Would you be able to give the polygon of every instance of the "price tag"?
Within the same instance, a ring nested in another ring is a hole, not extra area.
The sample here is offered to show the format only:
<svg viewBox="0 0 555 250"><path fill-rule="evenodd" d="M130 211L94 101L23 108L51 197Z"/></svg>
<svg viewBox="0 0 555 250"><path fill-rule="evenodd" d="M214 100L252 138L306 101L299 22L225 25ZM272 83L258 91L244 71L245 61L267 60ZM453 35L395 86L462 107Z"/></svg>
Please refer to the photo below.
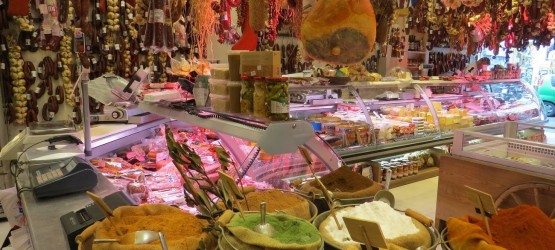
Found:
<svg viewBox="0 0 555 250"><path fill-rule="evenodd" d="M370 248L368 246L379 248L388 248L383 233L379 224L372 221L356 219L351 217L343 217L344 221L352 240L365 244L367 246L366 250Z"/></svg>
<svg viewBox="0 0 555 250"><path fill-rule="evenodd" d="M107 57L108 60L112 60L113 56L112 54L108 54Z"/></svg>
<svg viewBox="0 0 555 250"><path fill-rule="evenodd" d="M128 15L128 19L130 19L130 20L134 18L132 17L134 17L132 13L129 13Z"/></svg>
<svg viewBox="0 0 555 250"><path fill-rule="evenodd" d="M105 34L107 33L107 31L106 27L103 27L102 29L102 33Z"/></svg>
<svg viewBox="0 0 555 250"><path fill-rule="evenodd" d="M1 44L0 47L2 51L6 51L6 48L5 44Z"/></svg>
<svg viewBox="0 0 555 250"><path fill-rule="evenodd" d="M37 94L39 94L41 90L42 89L38 86L36 87L34 92Z"/></svg>
<svg viewBox="0 0 555 250"><path fill-rule="evenodd" d="M95 64L97 63L96 57L95 59L94 56L91 60L92 63Z"/></svg>
<svg viewBox="0 0 555 250"><path fill-rule="evenodd" d="M0 69L5 69L5 63L0 63Z"/></svg>
<svg viewBox="0 0 555 250"><path fill-rule="evenodd" d="M62 68L63 67L62 62L59 61L57 62L58 68Z"/></svg>
<svg viewBox="0 0 555 250"><path fill-rule="evenodd" d="M104 47L105 51L109 51L110 47L109 49L109 45L104 45Z"/></svg>
<svg viewBox="0 0 555 250"><path fill-rule="evenodd" d="M251 76L256 76L256 71L251 71Z"/></svg>
<svg viewBox="0 0 555 250"><path fill-rule="evenodd" d="M29 39L25 39L25 45L28 45L26 46L31 45L31 40Z"/></svg>
<svg viewBox="0 0 555 250"><path fill-rule="evenodd" d="M72 118L76 118L77 116L76 112L72 112Z"/></svg>
<svg viewBox="0 0 555 250"><path fill-rule="evenodd" d="M153 71L156 72L158 71L158 68L155 64L153 67Z"/></svg>
<svg viewBox="0 0 555 250"><path fill-rule="evenodd" d="M38 73L43 73L43 67L38 67L37 70Z"/></svg>
<svg viewBox="0 0 555 250"><path fill-rule="evenodd" d="M27 100L31 100L31 95L30 94L26 94L26 96Z"/></svg>
<svg viewBox="0 0 555 250"><path fill-rule="evenodd" d="M33 77L37 77L37 71L33 71L31 72L32 76Z"/></svg>
<svg viewBox="0 0 555 250"><path fill-rule="evenodd" d="M125 1L121 1L120 3L120 7L125 7L126 5Z"/></svg>
<svg viewBox="0 0 555 250"><path fill-rule="evenodd" d="M55 117L55 113L53 112L49 112L49 118L52 119Z"/></svg>
<svg viewBox="0 0 555 250"><path fill-rule="evenodd" d="M127 30L126 32L125 29L123 32L123 36L126 37L128 36ZM126 26L128 24L126 20Z"/></svg>
<svg viewBox="0 0 555 250"><path fill-rule="evenodd" d="M494 202L491 195L482 191L472 188L468 186L464 186L467 190L468 197L475 207L478 214L482 214L487 216L490 217L494 215L497 215L497 210Z"/></svg>
<svg viewBox="0 0 555 250"><path fill-rule="evenodd" d="M115 49L119 51L120 49L120 44L115 44Z"/></svg>
<svg viewBox="0 0 555 250"><path fill-rule="evenodd" d="M96 8L100 8L100 5L98 1L96 4ZM97 13L97 15L98 15L98 14Z"/></svg>
<svg viewBox="0 0 555 250"><path fill-rule="evenodd" d="M101 18L100 14L96 14L95 16L96 20L101 20Z"/></svg>
<svg viewBox="0 0 555 250"><path fill-rule="evenodd" d="M56 98L59 103L61 100L61 99L60 95L56 95Z"/></svg>

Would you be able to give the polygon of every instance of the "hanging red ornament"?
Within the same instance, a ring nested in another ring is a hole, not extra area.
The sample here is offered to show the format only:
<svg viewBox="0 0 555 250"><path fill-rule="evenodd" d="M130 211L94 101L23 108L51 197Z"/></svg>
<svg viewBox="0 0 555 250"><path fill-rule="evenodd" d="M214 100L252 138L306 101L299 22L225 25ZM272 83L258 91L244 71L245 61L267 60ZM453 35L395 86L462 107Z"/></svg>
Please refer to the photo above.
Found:
<svg viewBox="0 0 555 250"><path fill-rule="evenodd" d="M232 45L232 50L247 50L252 51L256 49L257 43L257 36L251 26L250 26L248 13L247 15L246 13L243 18L244 18L244 22L242 28L242 35L239 41L233 46ZM243 4L243 8L248 8L247 5ZM247 14L249 10L245 11Z"/></svg>

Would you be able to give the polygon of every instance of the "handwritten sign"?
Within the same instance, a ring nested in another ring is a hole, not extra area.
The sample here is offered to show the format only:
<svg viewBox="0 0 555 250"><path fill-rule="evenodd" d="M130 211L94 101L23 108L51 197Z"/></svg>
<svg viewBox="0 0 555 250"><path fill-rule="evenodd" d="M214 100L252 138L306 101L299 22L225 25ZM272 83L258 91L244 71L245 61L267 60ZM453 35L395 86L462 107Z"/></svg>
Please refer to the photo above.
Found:
<svg viewBox="0 0 555 250"><path fill-rule="evenodd" d="M343 219L350 235L353 240L362 243L366 245L368 250L371 247L377 248L381 248L388 249L383 233L379 224L375 222L371 221L358 219L350 217L343 217Z"/></svg>

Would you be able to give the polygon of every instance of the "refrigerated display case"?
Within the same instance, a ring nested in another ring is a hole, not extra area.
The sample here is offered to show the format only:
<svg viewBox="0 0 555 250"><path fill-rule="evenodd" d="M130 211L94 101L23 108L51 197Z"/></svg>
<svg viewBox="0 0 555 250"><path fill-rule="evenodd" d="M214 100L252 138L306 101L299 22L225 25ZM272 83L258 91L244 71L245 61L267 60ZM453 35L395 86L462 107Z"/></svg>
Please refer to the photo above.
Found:
<svg viewBox="0 0 555 250"><path fill-rule="evenodd" d="M353 163L405 153L451 143L453 136L452 131L461 128L477 126L510 120L541 122L546 119L541 103L532 88L518 80L507 80L468 81L464 80L446 81L438 80L405 82L393 81L371 82L352 82L345 86L290 86L290 93L297 98L291 100L291 117L308 120L315 126L315 130L332 146L345 162ZM332 129L335 125L335 131L344 132L337 127L347 125L360 126L365 123L369 126L369 140L365 143L350 140L345 133L335 134ZM310 97L323 96L330 97L330 93L337 93L336 102L331 98L322 104L321 100L310 100Z"/></svg>

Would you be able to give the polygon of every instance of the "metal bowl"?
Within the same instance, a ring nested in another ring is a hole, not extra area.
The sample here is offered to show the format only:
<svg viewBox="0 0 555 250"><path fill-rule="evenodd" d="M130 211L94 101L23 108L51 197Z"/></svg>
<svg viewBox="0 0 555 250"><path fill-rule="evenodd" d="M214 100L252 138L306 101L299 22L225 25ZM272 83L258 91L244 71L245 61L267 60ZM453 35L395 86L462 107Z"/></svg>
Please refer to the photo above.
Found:
<svg viewBox="0 0 555 250"><path fill-rule="evenodd" d="M438 230L432 226L433 227L427 227L427 229L430 234L432 241L432 243L430 247L425 250L435 250L437 247L442 242L441 239L440 234ZM330 212L331 211L326 211L326 212L319 214L313 222L313 226L314 225L319 229L320 224L329 216ZM333 244L324 240L326 249L341 249L341 247ZM349 206L345 206L343 207L347 207Z"/></svg>
<svg viewBox="0 0 555 250"><path fill-rule="evenodd" d="M228 231L221 227L220 228L220 235L218 238L218 249L221 250L264 250L264 248L255 246L236 246L235 240L236 240L234 236L231 235ZM323 239L321 239L321 244L318 250L323 250L325 245ZM246 212L249 213L254 213L252 212Z"/></svg>
<svg viewBox="0 0 555 250"><path fill-rule="evenodd" d="M311 217L308 221L312 223L318 214L318 208L312 200L296 192L290 191L289 190L275 189L280 191L293 194L298 196L308 201L309 205L309 209ZM258 189L254 192L272 190L270 189ZM275 211L270 211L273 212Z"/></svg>
<svg viewBox="0 0 555 250"><path fill-rule="evenodd" d="M329 210L329 207L323 195L324 194L307 193L300 190L294 187L294 192L300 196L308 200L313 202L318 208L320 213L322 213ZM365 196L367 197L351 198L334 199L334 206L340 206L357 205L372 201L374 200L374 196Z"/></svg>
<svg viewBox="0 0 555 250"><path fill-rule="evenodd" d="M451 250L450 246L448 242L448 231L446 226L441 232L440 237L441 235L441 248L444 250Z"/></svg>

